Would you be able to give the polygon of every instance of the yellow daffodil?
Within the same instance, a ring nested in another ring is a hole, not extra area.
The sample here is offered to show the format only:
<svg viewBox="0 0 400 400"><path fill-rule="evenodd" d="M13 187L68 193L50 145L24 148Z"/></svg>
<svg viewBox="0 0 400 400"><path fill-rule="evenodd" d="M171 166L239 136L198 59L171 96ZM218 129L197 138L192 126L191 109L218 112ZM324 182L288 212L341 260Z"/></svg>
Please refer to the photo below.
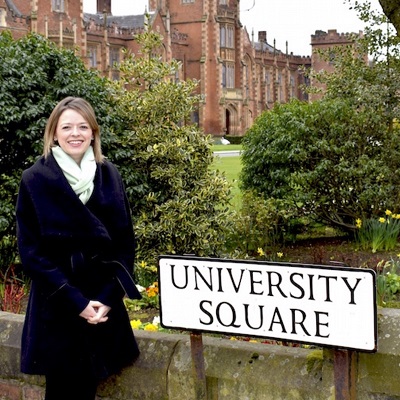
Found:
<svg viewBox="0 0 400 400"><path fill-rule="evenodd" d="M139 329L142 324L142 323L140 319L136 320L131 320L130 322L132 329Z"/></svg>
<svg viewBox="0 0 400 400"><path fill-rule="evenodd" d="M147 324L144 328L145 331L158 331L158 327L154 325L151 323L149 324Z"/></svg>

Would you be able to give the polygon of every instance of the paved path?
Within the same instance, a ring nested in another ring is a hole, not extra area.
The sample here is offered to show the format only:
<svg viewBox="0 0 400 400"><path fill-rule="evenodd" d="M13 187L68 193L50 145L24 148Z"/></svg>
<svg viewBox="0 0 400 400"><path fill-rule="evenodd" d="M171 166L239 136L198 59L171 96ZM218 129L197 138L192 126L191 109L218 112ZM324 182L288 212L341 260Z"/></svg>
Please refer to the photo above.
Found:
<svg viewBox="0 0 400 400"><path fill-rule="evenodd" d="M214 155L216 156L223 157L227 157L238 156L242 153L241 152L240 150L228 150L224 151L214 151Z"/></svg>

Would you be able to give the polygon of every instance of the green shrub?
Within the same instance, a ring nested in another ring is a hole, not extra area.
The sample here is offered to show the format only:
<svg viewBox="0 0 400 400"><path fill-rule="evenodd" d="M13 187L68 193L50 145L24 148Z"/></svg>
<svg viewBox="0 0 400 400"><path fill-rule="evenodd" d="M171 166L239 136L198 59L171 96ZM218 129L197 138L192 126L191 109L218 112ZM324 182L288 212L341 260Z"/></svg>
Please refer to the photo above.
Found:
<svg viewBox="0 0 400 400"><path fill-rule="evenodd" d="M303 103L296 101L274 107L272 111L266 112L258 118L243 140L241 183L241 188L247 190L255 190L267 199L271 198L284 200L297 210L298 216L305 215L333 227L353 232L355 228L354 222L360 215L364 219L371 217L386 209L397 210L400 194L400 144L399 131L395 128L389 132L384 115L366 106L361 109L352 108L350 104L344 100L324 100L311 103Z"/></svg>
<svg viewBox="0 0 400 400"><path fill-rule="evenodd" d="M234 219L233 229L227 239L227 246L230 253L236 257L241 257L256 256L259 249L262 249L263 253L272 257L287 240L293 241L303 225L295 217L296 212L292 210L284 200L266 199L254 192L248 191L242 194L242 205L240 210Z"/></svg>
<svg viewBox="0 0 400 400"><path fill-rule="evenodd" d="M224 175L211 167L214 161L211 140L191 120L191 116L200 106L200 98L196 95L197 81L176 81L175 76L181 65L176 61L164 62L162 58L161 36L150 30L134 38L141 46L141 58L128 53L120 66L121 80L110 83L117 105L115 111L123 120L124 131L118 136L116 145L109 154L117 164L126 183L128 197L133 207L133 216L137 241L137 253L136 272L140 284L145 286L157 277L151 275L149 268L156 267L160 254L194 254L200 256L216 256L224 250L227 227L232 219L229 205L231 198L231 186Z"/></svg>

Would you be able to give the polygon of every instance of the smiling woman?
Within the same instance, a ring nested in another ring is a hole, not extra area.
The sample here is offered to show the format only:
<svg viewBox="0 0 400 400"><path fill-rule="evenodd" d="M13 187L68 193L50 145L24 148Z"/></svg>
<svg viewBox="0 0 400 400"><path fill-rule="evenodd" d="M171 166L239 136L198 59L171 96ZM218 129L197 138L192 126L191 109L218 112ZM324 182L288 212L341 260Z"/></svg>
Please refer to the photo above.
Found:
<svg viewBox="0 0 400 400"><path fill-rule="evenodd" d="M21 371L28 374L46 375L46 400L94 400L99 381L115 373L134 362L139 352L123 300L125 295L135 300L141 297L133 281L133 262L135 254L135 241L130 210L121 176L115 166L102 155L100 144L100 133L94 112L90 104L82 98L68 97L58 103L48 119L44 136L44 155L23 172L19 190L16 210L18 247L23 270L32 280L22 337L21 354Z"/></svg>

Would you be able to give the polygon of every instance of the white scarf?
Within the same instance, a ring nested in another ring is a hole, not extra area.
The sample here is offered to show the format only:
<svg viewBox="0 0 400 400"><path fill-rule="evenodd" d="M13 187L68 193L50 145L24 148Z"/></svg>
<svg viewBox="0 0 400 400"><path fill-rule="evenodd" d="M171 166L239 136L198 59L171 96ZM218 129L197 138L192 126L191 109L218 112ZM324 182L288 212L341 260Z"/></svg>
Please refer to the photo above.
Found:
<svg viewBox="0 0 400 400"><path fill-rule="evenodd" d="M52 147L52 152L58 164L63 171L64 175L74 191L82 202L84 204L86 204L92 193L94 188L94 184L93 182L97 166L95 160L92 146L89 146L83 157L79 166L73 158L63 151L61 147L57 146Z"/></svg>

